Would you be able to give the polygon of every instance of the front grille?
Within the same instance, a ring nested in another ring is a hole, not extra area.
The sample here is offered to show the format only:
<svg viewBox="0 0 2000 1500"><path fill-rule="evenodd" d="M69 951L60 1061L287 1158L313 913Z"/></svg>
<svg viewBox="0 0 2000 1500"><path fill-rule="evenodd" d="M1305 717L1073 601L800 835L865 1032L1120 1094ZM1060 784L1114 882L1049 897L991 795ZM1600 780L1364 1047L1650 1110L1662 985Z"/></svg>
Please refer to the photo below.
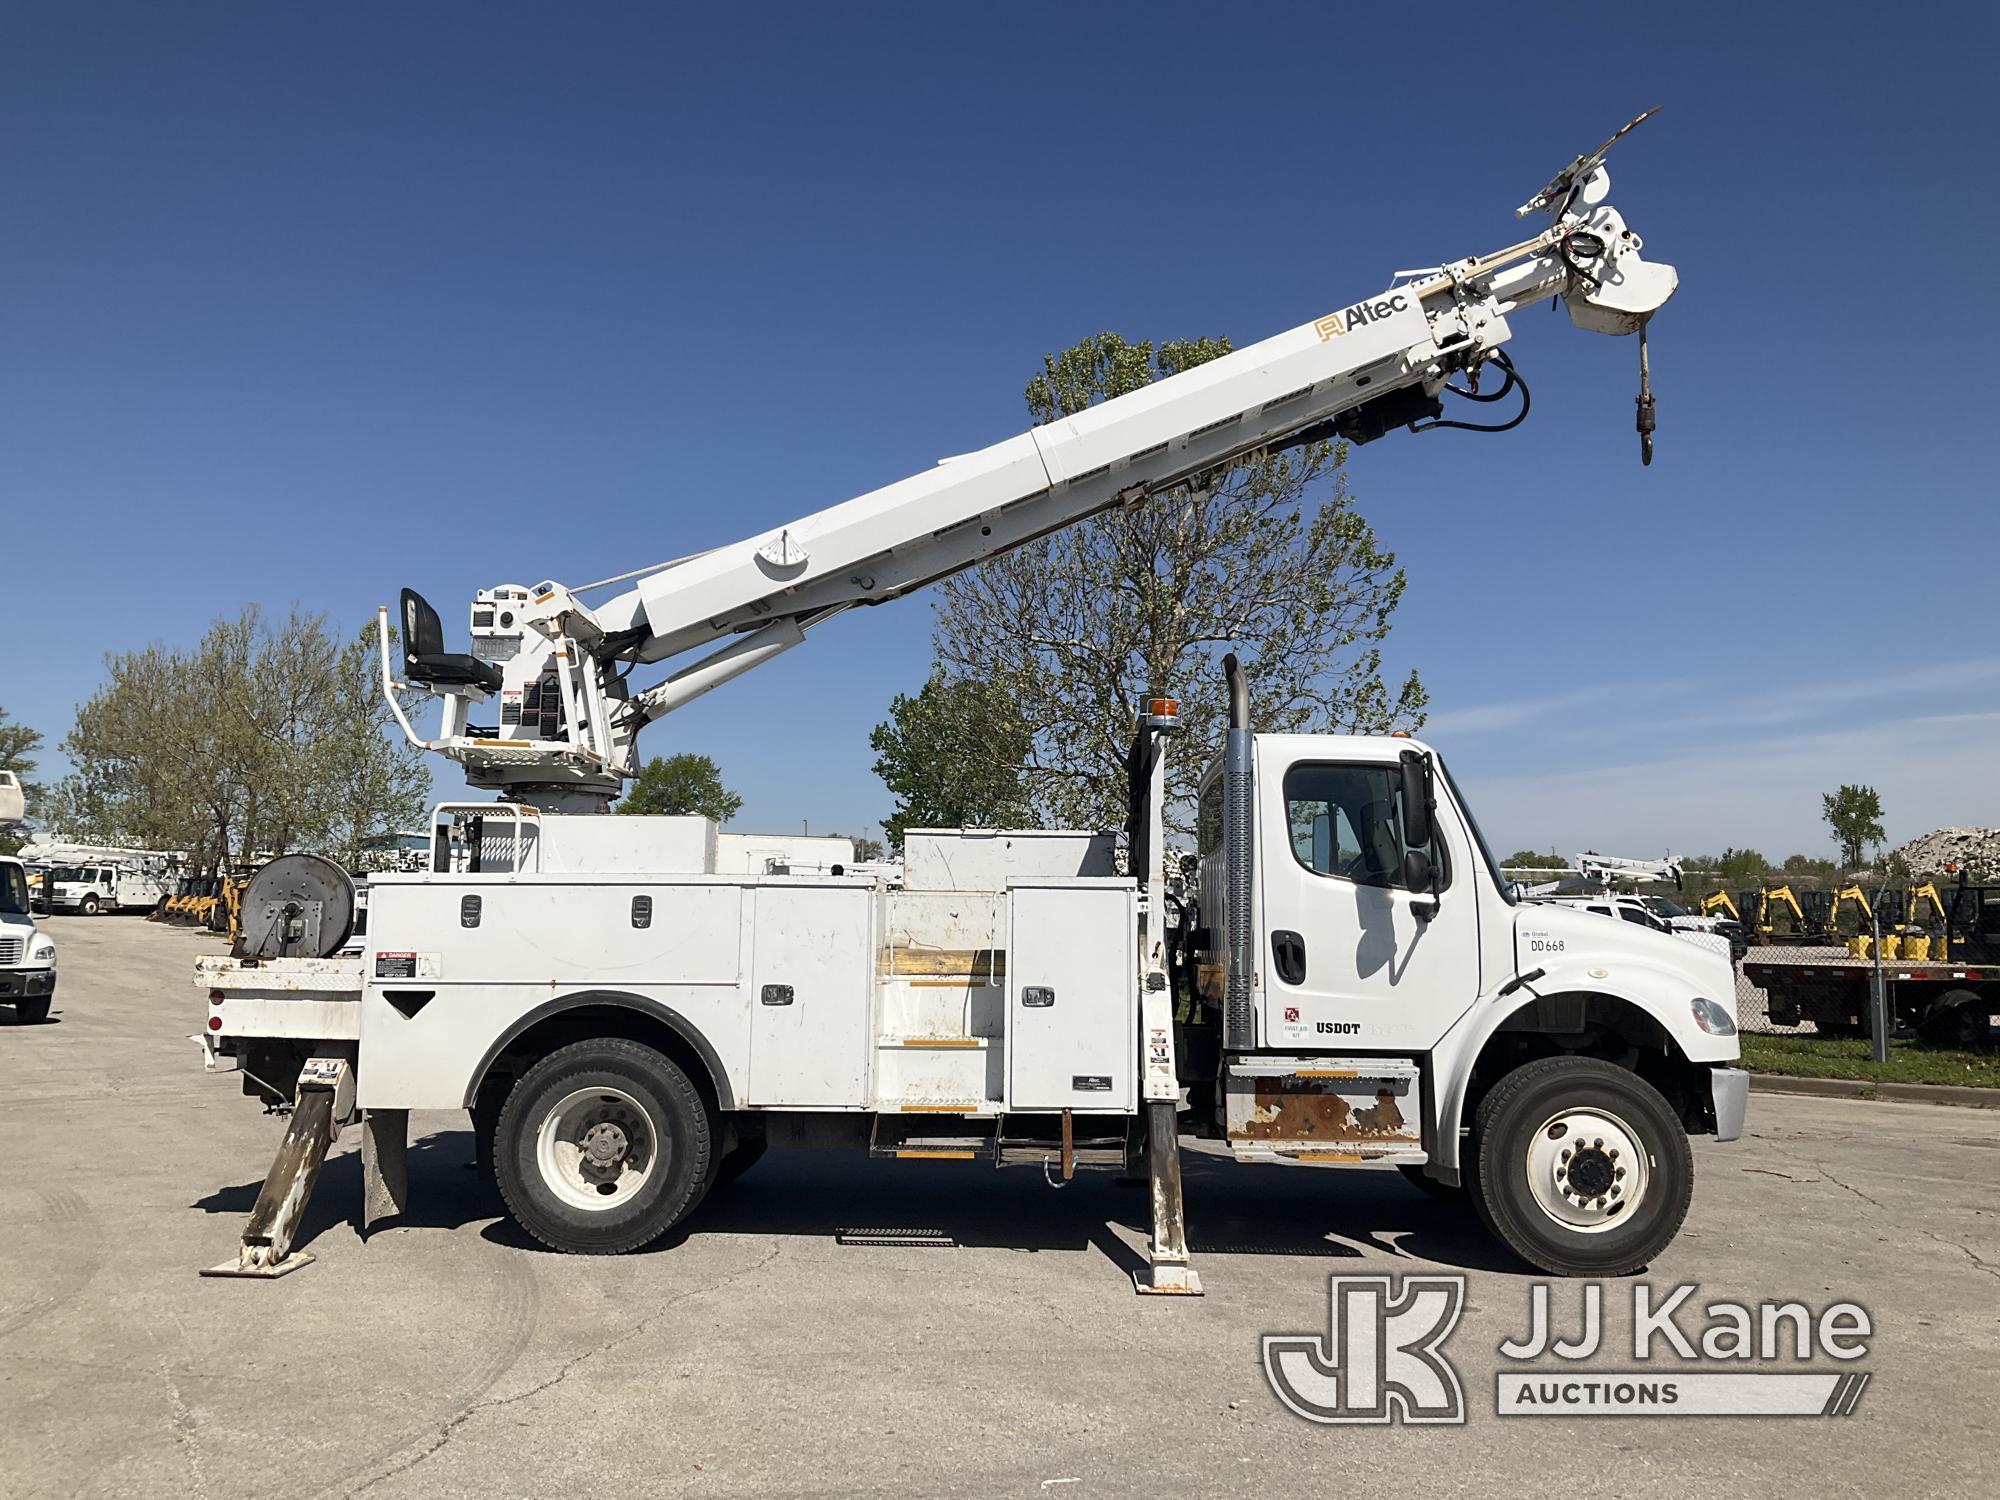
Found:
<svg viewBox="0 0 2000 1500"><path fill-rule="evenodd" d="M18 964L21 960L24 948L24 940L19 937L0 937L0 965L10 966Z"/></svg>

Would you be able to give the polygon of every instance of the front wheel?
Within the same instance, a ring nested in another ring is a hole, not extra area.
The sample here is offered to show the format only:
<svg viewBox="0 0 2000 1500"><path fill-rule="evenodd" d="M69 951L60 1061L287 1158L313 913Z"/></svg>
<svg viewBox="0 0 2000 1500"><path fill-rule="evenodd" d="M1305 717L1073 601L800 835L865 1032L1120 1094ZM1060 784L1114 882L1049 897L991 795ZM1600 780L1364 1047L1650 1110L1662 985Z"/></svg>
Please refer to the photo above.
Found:
<svg viewBox="0 0 2000 1500"><path fill-rule="evenodd" d="M17 1022L23 1024L41 1024L48 1019L52 999L46 996L33 999L22 999L14 1001L14 1009Z"/></svg>
<svg viewBox="0 0 2000 1500"><path fill-rule="evenodd" d="M101 904L98 897L94 894L85 896L82 900L80 906L80 913L85 916L94 916L99 913Z"/></svg>
<svg viewBox="0 0 2000 1500"><path fill-rule="evenodd" d="M1480 1104L1474 1133L1477 1164L1475 1204L1488 1229L1526 1262L1547 1273L1569 1276L1621 1276L1641 1270L1671 1242L1685 1218L1693 1192L1693 1156L1683 1124L1658 1090L1630 1071L1593 1058L1559 1057L1532 1062L1502 1077Z"/></svg>
<svg viewBox="0 0 2000 1500"><path fill-rule="evenodd" d="M497 1182L511 1215L527 1232L551 1247L572 1253L614 1254L639 1249L667 1232L698 1204L708 1181L714 1136L707 1104L687 1076L673 1061L649 1047L623 1039L594 1039L568 1045L536 1063L516 1082L498 1116L493 1151Z"/></svg>

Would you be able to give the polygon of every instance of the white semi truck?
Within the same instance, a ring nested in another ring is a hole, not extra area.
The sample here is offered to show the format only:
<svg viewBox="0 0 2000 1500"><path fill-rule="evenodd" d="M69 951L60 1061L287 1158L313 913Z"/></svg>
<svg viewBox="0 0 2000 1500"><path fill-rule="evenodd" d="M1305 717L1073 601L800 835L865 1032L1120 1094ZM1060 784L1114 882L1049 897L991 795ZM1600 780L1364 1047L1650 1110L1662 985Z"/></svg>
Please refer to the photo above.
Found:
<svg viewBox="0 0 2000 1500"><path fill-rule="evenodd" d="M56 990L58 976L56 945L50 936L40 930L34 921L25 864L13 856L0 856L0 1004L10 1005L18 1022L46 1021Z"/></svg>
<svg viewBox="0 0 2000 1500"><path fill-rule="evenodd" d="M361 955L335 958L352 920L352 884L310 855L278 861L252 880L237 953L200 962L209 1058L236 1057L248 1092L294 1107L285 1139L227 1274L278 1275L303 1262L290 1241L327 1145L343 1124L360 1123L369 1218L401 1210L408 1110L466 1109L512 1216L537 1239L571 1252L625 1252L657 1238L769 1147L848 1145L888 1157L1145 1170L1154 1217L1142 1292L1198 1292L1187 1252L1177 1142L1183 1132L1216 1138L1244 1161L1393 1164L1467 1203L1528 1263L1562 1274L1623 1274L1647 1263L1677 1232L1694 1187L1690 1133L1737 1136L1745 1106L1727 961L1658 933L1552 908L1517 908L1442 758L1415 739L1255 734L1251 685L1230 657L1231 727L1199 802L1200 897L1193 923L1172 922L1162 871L1165 769L1179 706L1162 695L1136 713L1122 877L1101 834L913 834L899 883L845 870L729 873L705 819L599 816L635 770L642 725L779 652L843 609L889 600L1086 517L1301 442L1439 425L1443 397L1491 363L1519 383L1502 347L1513 311L1555 297L1583 329L1638 333L1676 285L1609 205L1603 148L1572 163L1522 209L1548 225L1507 250L1400 277L1389 289L1229 356L743 542L604 582L632 586L593 607L557 583L483 589L471 605L471 653L447 653L436 611L405 590L400 682L382 629L384 691L404 730L502 800L440 807L427 872L374 876ZM414 689L442 700L440 733L420 738L404 703ZM629 691L630 670L700 652L656 687Z"/></svg>

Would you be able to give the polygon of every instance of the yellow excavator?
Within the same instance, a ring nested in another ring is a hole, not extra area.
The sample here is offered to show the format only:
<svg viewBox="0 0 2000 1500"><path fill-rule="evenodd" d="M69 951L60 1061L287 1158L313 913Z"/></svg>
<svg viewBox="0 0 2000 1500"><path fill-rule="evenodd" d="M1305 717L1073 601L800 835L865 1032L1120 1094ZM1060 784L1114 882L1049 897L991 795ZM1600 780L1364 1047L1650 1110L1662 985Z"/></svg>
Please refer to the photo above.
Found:
<svg viewBox="0 0 2000 1500"><path fill-rule="evenodd" d="M1926 882L1916 887L1878 892L1878 906L1871 912L1867 898L1859 886L1851 886L1836 894L1836 903L1850 896L1858 902L1863 920L1862 930L1846 942L1851 955L1864 959L1875 957L1872 928L1879 917L1881 929L1881 956L1884 961L1922 962L1943 961L1949 957L1949 924L1946 906L1934 882Z"/></svg>
<svg viewBox="0 0 2000 1500"><path fill-rule="evenodd" d="M1708 917L1724 914L1731 920L1740 924L1743 920L1736 904L1727 891L1718 890L1702 898L1699 904L1699 914Z"/></svg>
<svg viewBox="0 0 2000 1500"><path fill-rule="evenodd" d="M1794 920L1793 935L1804 936L1808 934L1809 926L1805 913L1796 895L1788 885L1760 887L1755 894L1753 926L1756 933L1767 942L1776 934L1775 918L1779 908L1788 908Z"/></svg>
<svg viewBox="0 0 2000 1500"><path fill-rule="evenodd" d="M1874 913L1865 891L1859 884L1851 884L1833 891L1827 921L1827 930L1830 936L1836 932L1843 907L1850 904L1859 910L1859 930L1865 931L1872 926Z"/></svg>

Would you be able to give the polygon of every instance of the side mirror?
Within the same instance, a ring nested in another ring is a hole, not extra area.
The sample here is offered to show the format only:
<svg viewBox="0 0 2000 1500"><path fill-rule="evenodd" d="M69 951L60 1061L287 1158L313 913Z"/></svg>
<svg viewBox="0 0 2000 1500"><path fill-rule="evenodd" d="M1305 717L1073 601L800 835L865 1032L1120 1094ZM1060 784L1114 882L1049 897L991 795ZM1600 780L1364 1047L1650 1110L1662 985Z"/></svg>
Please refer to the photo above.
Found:
<svg viewBox="0 0 2000 1500"><path fill-rule="evenodd" d="M1402 864L1402 878L1404 886L1415 895L1429 895L1433 889L1435 873L1429 854L1422 848L1408 848L1404 854Z"/></svg>
<svg viewBox="0 0 2000 1500"><path fill-rule="evenodd" d="M1428 758L1417 750L1402 751L1400 762L1401 793L1404 843L1414 851L1427 848L1433 838L1432 815L1432 798Z"/></svg>

